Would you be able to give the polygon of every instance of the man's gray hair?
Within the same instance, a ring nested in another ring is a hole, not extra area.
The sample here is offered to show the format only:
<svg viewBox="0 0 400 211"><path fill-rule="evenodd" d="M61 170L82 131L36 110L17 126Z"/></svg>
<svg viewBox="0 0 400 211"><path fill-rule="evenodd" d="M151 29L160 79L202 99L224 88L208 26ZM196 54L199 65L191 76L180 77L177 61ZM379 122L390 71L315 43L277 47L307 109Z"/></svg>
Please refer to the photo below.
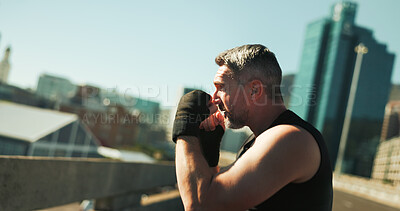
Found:
<svg viewBox="0 0 400 211"><path fill-rule="evenodd" d="M281 85L282 72L274 53L270 51L267 47L259 44L253 45L245 45L227 50L221 53L215 58L215 62L220 66L226 65L231 71L231 76L236 79L240 83L246 83L252 80L257 79L263 82L268 97L272 99L281 100L280 83Z"/></svg>

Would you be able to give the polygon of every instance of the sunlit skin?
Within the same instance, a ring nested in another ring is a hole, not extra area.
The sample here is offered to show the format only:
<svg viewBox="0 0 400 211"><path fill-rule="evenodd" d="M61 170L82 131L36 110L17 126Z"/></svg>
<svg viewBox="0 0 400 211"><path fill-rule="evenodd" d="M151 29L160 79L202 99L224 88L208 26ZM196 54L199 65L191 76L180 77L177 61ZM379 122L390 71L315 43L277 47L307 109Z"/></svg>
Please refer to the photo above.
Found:
<svg viewBox="0 0 400 211"><path fill-rule="evenodd" d="M209 117L200 124L200 129L204 129L207 131L211 131L215 130L216 126L221 125L225 130L224 118L218 109L218 108L215 103L214 105L212 98L208 105L208 107L210 111L210 117Z"/></svg>
<svg viewBox="0 0 400 211"><path fill-rule="evenodd" d="M272 103L267 96L261 82L255 79L242 84L237 83L237 80L231 77L229 68L223 65L218 70L214 79L216 90L209 104L210 111L212 115L199 126L208 130L213 130L218 125L230 125L229 121L237 126L245 125L249 127L255 135L256 139L253 146L232 165L220 171L209 167L202 153L198 138L194 136L179 136L176 145L176 171L178 184L181 197L186 210L246 210L257 205L269 198L286 185L290 183L299 183L307 181L317 172L320 161L320 154L318 146L312 135L302 128L291 125L281 125L268 129L269 125L286 109L283 103Z"/></svg>
<svg viewBox="0 0 400 211"><path fill-rule="evenodd" d="M249 96L250 92L246 94L246 85L239 84L237 80L233 79L229 73L229 68L224 65L220 66L214 78L214 85L216 89L212 97L211 105L209 107L212 115L201 124L199 128L203 128L208 131L210 130L214 130L217 125L222 125L225 129L225 126L231 127L236 129L242 127L246 124L245 120L247 119L248 111L244 105L244 104L248 104ZM213 104L217 106L218 110L216 110ZM234 124L238 122L240 124Z"/></svg>
<svg viewBox="0 0 400 211"><path fill-rule="evenodd" d="M282 105L273 107L278 112L270 112L266 114L270 118L265 118L265 116L258 114L265 113L264 105L271 101L265 96L260 96L260 92L254 94L254 90L261 89L263 85L259 80L255 80L240 84L238 82L238 78L232 78L229 68L225 65L221 65L218 69L213 82L216 89L212 96L212 100L209 105L211 116L201 123L200 128L203 128L208 131L213 131L217 125L221 125L225 128L226 126L235 129L245 126L249 126L253 133L257 136L263 132L271 123L270 119L275 119L279 113L287 109ZM215 108L212 104L216 104L218 111ZM254 101L256 96L258 101ZM241 77L246 77L246 75Z"/></svg>

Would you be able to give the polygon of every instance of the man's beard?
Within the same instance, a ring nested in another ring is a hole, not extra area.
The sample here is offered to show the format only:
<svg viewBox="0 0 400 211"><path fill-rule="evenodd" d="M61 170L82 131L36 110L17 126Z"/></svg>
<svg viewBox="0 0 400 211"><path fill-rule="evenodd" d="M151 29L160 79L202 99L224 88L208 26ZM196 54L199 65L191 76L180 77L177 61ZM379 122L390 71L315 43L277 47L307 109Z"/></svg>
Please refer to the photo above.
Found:
<svg viewBox="0 0 400 211"><path fill-rule="evenodd" d="M237 129L239 129L245 126L246 126L245 120L247 119L248 112L243 112L243 109L242 112L239 114L234 114L233 111L235 110L232 110L232 112L228 112L224 111L224 113L227 115L225 116L224 114L225 119L225 124L226 128Z"/></svg>

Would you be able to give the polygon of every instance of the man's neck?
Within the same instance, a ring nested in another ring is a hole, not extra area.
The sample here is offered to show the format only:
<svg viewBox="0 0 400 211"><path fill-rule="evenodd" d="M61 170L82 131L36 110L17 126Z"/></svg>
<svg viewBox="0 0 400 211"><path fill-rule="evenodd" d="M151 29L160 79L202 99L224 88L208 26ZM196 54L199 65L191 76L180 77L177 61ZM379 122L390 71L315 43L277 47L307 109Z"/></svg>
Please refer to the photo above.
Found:
<svg viewBox="0 0 400 211"><path fill-rule="evenodd" d="M275 119L277 119L280 114L287 110L287 109L283 103L282 104L276 105L268 105L264 107L260 107L254 112L253 113L252 121L248 125L256 137L257 137L266 130L268 129Z"/></svg>

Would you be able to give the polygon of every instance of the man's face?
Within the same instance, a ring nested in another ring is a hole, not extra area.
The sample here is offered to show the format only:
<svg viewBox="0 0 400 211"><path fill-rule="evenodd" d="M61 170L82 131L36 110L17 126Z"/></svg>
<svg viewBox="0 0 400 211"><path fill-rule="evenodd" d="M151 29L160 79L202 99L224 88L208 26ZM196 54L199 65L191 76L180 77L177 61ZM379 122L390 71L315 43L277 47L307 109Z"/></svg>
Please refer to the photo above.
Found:
<svg viewBox="0 0 400 211"><path fill-rule="evenodd" d="M234 129L238 129L246 125L246 122L248 118L248 110L245 92L245 87L239 84L237 80L232 78L230 72L229 68L225 65L219 67L214 79L214 83L216 90L213 96L213 101L218 107L225 120L226 127Z"/></svg>

